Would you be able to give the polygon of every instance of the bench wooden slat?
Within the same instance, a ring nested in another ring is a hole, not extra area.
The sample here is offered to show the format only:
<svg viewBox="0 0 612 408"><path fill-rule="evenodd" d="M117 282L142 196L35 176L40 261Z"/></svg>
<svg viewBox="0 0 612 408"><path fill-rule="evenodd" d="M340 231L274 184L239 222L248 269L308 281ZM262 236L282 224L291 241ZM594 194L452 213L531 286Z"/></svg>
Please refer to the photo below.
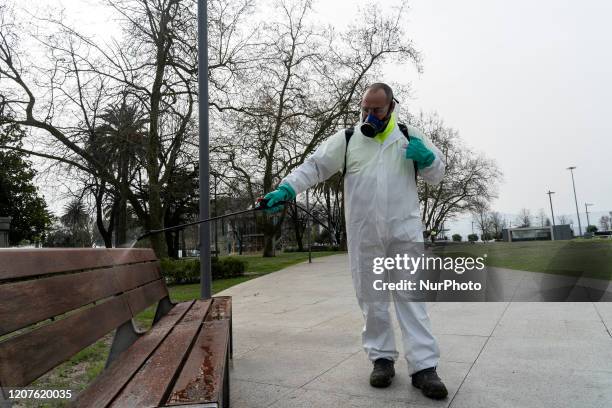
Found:
<svg viewBox="0 0 612 408"><path fill-rule="evenodd" d="M160 278L159 263L148 262L130 265L125 265L66 275L52 276L44 278L0 285L0 336L44 320L70 311L93 302L134 288Z"/></svg>
<svg viewBox="0 0 612 408"><path fill-rule="evenodd" d="M152 249L104 249L76 248L72 249L60 248L56 249L0 249L0 281L3 280L65 272L83 270L133 263L151 261L158 261Z"/></svg>
<svg viewBox="0 0 612 408"><path fill-rule="evenodd" d="M219 296L213 298L213 303L210 311L206 318L206 321L226 319L231 319L231 296Z"/></svg>
<svg viewBox="0 0 612 408"><path fill-rule="evenodd" d="M153 326L149 332L138 340L123 353L104 372L99 375L89 387L79 394L74 403L74 407L106 407L140 368L158 346L166 337L170 331L192 306L194 301L177 303L159 322Z"/></svg>
<svg viewBox="0 0 612 408"><path fill-rule="evenodd" d="M168 291L163 279L154 281L133 290L126 292L127 296L128 304L133 316L134 316L155 302L167 296L168 296Z"/></svg>
<svg viewBox="0 0 612 408"><path fill-rule="evenodd" d="M118 288L122 291L126 291L145 284L158 279L162 277L160 264L158 260L154 262L149 262L117 266L113 268L114 273Z"/></svg>
<svg viewBox="0 0 612 408"><path fill-rule="evenodd" d="M51 369L64 362L114 329L118 329L109 358L112 363L73 403L78 407L141 406L158 406L173 396L173 404L215 406L203 401L229 403L229 382L227 362L231 355L231 297L225 297L171 304L158 259L151 249L52 249L20 250L0 250L0 338L5 337L0 343L0 385L12 387L26 386ZM130 319L161 299L156 314L163 317L144 335L134 332Z"/></svg>
<svg viewBox="0 0 612 408"><path fill-rule="evenodd" d="M5 386L21 387L26 385L59 364L65 361L76 353L94 342L132 317L128 308L125 294L90 308L78 312L63 319L0 342L0 382Z"/></svg>
<svg viewBox="0 0 612 408"><path fill-rule="evenodd" d="M134 407L157 406L161 404L178 372L183 361L200 329L210 305L210 300L200 300L195 302L185 316L172 330L162 343L112 403L111 407Z"/></svg>
<svg viewBox="0 0 612 408"><path fill-rule="evenodd" d="M227 396L223 395L223 381L225 377L225 371L230 368L226 366L229 350L229 339L230 333L228 320L214 320L204 322L202 329L181 372L165 405L169 406L190 403L194 404L218 402L220 407Z"/></svg>

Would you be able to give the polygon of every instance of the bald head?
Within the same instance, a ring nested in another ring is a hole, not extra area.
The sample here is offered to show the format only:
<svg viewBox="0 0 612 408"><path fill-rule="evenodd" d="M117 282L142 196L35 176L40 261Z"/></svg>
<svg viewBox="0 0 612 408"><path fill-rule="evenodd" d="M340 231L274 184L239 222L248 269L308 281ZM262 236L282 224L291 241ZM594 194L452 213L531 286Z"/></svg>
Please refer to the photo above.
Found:
<svg viewBox="0 0 612 408"><path fill-rule="evenodd" d="M393 110L393 94L391 88L387 85L383 83L374 83L367 88L362 98L361 105L361 110L362 120L364 120L370 112L379 119L382 120Z"/></svg>

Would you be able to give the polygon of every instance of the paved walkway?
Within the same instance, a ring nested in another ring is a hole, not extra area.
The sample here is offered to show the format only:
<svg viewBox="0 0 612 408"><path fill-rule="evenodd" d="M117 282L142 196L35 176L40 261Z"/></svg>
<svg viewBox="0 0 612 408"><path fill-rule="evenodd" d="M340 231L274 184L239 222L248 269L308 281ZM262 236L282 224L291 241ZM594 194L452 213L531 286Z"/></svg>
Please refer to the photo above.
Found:
<svg viewBox="0 0 612 408"><path fill-rule="evenodd" d="M235 286L221 293L233 296L234 359L231 367L232 407L412 407L513 408L612 407L612 303L533 303L511 302L483 303L430 303L428 309L434 332L440 344L441 360L437 370L449 389L449 398L443 401L430 401L411 386L405 361L401 359L396 365L396 376L391 387L384 389L371 388L368 381L371 366L360 346L362 318L354 296L346 254L314 259L312 264L304 263ZM401 346L399 329L395 321L397 345Z"/></svg>

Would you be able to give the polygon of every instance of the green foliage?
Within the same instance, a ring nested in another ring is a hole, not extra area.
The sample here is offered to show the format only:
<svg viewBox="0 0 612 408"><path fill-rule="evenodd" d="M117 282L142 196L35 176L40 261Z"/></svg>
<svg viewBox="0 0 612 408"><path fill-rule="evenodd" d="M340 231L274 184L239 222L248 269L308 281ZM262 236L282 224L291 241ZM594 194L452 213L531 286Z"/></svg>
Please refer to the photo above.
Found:
<svg viewBox="0 0 612 408"><path fill-rule="evenodd" d="M468 237L468 241L471 242L476 242L478 239L478 235L476 234L469 234Z"/></svg>
<svg viewBox="0 0 612 408"><path fill-rule="evenodd" d="M7 150L0 150L0 216L7 216L12 218L9 235L9 241L11 245L16 245L25 240L32 242L39 242L51 224L51 215L47 209L47 205L43 197L39 193L33 182L36 172L32 168L31 163L23 159L23 153ZM24 132L16 125L5 125L0 128L0 145L7 144L19 146L19 141Z"/></svg>
<svg viewBox="0 0 612 408"><path fill-rule="evenodd" d="M63 214L59 219L60 223L56 223L53 228L49 233L45 242L45 247L91 247L94 241L91 223L91 219L83 202L79 199L74 199L64 206L64 210Z"/></svg>
<svg viewBox="0 0 612 408"><path fill-rule="evenodd" d="M461 242L462 240L462 236L459 234L453 234L452 237L452 241L457 242Z"/></svg>
<svg viewBox="0 0 612 408"><path fill-rule="evenodd" d="M586 232L591 233L597 232L598 230L597 226L593 225L589 225L588 227L587 225Z"/></svg>
<svg viewBox="0 0 612 408"><path fill-rule="evenodd" d="M217 258L216 257L211 260L212 271L213 275L213 279L221 279L228 278L243 276L247 265L247 262L235 257L231 257Z"/></svg>
<svg viewBox="0 0 612 408"><path fill-rule="evenodd" d="M488 232L485 233L481 235L481 240L484 241L489 241L494 239L495 238L494 235Z"/></svg>
<svg viewBox="0 0 612 408"><path fill-rule="evenodd" d="M161 261L162 275L175 283L191 283L198 282L200 277L200 263L199 259L194 259L176 260L169 258L163 258ZM243 260L233 257L225 257L221 258L211 258L211 268L213 280L230 278L243 276L246 268L247 262Z"/></svg>
<svg viewBox="0 0 612 408"><path fill-rule="evenodd" d="M313 245L311 248L311 251L314 252L335 251L334 252L340 251L338 246L316 245ZM303 253L307 253L309 252L307 247L301 250L299 248L295 247L288 247L283 250L284 253L295 253L299 252Z"/></svg>

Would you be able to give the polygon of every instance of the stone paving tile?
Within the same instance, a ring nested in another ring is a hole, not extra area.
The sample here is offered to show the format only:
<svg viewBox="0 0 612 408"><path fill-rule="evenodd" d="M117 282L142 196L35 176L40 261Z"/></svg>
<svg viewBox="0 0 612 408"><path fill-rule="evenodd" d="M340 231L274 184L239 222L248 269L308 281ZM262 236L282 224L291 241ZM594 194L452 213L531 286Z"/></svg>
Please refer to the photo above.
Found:
<svg viewBox="0 0 612 408"><path fill-rule="evenodd" d="M475 365L482 368L508 367L521 368L535 368L556 371L563 371L568 369L608 371L612 377L612 339L598 340L579 340L567 338L527 338L491 337L487 342Z"/></svg>
<svg viewBox="0 0 612 408"><path fill-rule="evenodd" d="M593 320L563 320L541 319L519 319L512 317L504 317L496 327L492 335L496 337L517 338L521 338L525 337L530 338L555 339L559 338L581 340L595 340L604 341L610 339L610 336L602 322Z"/></svg>
<svg viewBox="0 0 612 408"><path fill-rule="evenodd" d="M487 303L429 302L428 309L434 334L440 343L441 359L438 372L449 388L449 399L432 402L411 386L404 358L396 363L396 376L392 385L384 390L372 388L367 381L372 367L361 348L360 341L363 319L354 296L346 254L316 259L312 265L304 263L236 286L221 293L234 296L234 359L230 364L232 387L232 407L409 407L510 408L612 407L612 303L580 303L498 302ZM537 278L521 271L508 280L522 280L524 285ZM391 312L397 343L401 347L400 332L393 312Z"/></svg>
<svg viewBox="0 0 612 408"><path fill-rule="evenodd" d="M388 399L429 406L445 406L443 403L432 401L423 396L420 391L411 385L406 362L402 359L398 360L395 367L396 375L391 386L382 390L369 386L369 376L372 369L372 365L363 352L359 352L302 387L308 390L335 392L341 390L342 393L376 399ZM449 391L449 397L455 393L469 369L471 363L441 362L438 368L438 373L445 383Z"/></svg>
<svg viewBox="0 0 612 408"><path fill-rule="evenodd" d="M439 334L434 336L438 339L440 351L440 359L442 362L447 361L469 363L473 363L482 349L488 337L480 336L459 335Z"/></svg>
<svg viewBox="0 0 612 408"><path fill-rule="evenodd" d="M282 386L253 382L249 381L232 379L230 391L230 403L232 408L262 408L267 407L279 400L284 396L292 393L296 389Z"/></svg>
<svg viewBox="0 0 612 408"><path fill-rule="evenodd" d="M612 406L612 373L605 371L577 370L569 368L554 370L546 370L535 364L531 367L516 367L504 364L473 367L450 406L452 408L519 408L607 408Z"/></svg>
<svg viewBox="0 0 612 408"><path fill-rule="evenodd" d="M360 396L356 396L342 393L342 389L336 392L332 392L313 390L299 389L289 394L285 395L270 407L273 408L337 408L341 407L352 408L426 408L430 406L408 403L404 401L399 401L377 398L371 398ZM446 402L441 402L438 406L442 407L446 406Z"/></svg>
<svg viewBox="0 0 612 408"><path fill-rule="evenodd" d="M432 330L435 335L442 334L489 336L504 313L508 303L501 302L491 303L452 303L447 302L440 303L434 308L428 312L431 320Z"/></svg>
<svg viewBox="0 0 612 408"><path fill-rule="evenodd" d="M295 349L289 345L283 347L276 345L261 346L238 357L233 360L232 378L256 382L260 382L289 387L299 387L311 381L328 370L349 357L351 353L344 353L302 350Z"/></svg>
<svg viewBox="0 0 612 408"><path fill-rule="evenodd" d="M596 309L592 302L513 302L508 307L504 315L504 319L514 319L518 320L527 319L568 320L580 320L601 321Z"/></svg>

